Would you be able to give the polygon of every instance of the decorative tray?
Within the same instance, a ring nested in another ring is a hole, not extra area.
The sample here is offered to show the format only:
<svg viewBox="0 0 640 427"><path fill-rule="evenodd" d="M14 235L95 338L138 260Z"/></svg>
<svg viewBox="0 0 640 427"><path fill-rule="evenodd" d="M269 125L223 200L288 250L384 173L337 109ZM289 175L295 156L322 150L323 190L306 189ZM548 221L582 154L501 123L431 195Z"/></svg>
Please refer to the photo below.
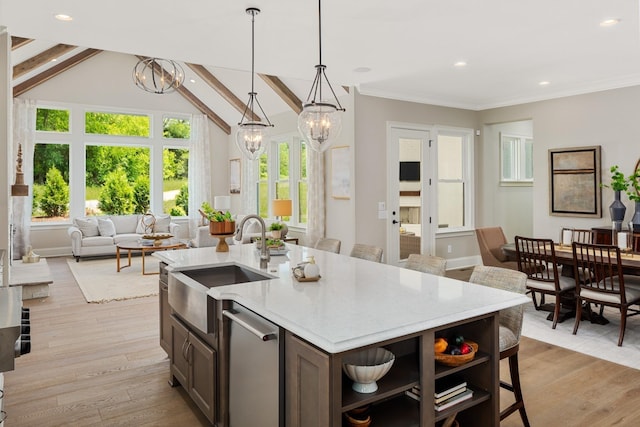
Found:
<svg viewBox="0 0 640 427"><path fill-rule="evenodd" d="M269 251L270 255L276 256L281 255L285 255L287 254L289 250L287 248L283 247L279 247L275 248L276 247L272 248L269 248Z"/></svg>
<svg viewBox="0 0 640 427"><path fill-rule="evenodd" d="M477 352L479 347L477 343L472 341L465 340L465 343L471 346L472 350L469 354L454 355L443 353L435 353L434 355L435 361L441 364L448 366L455 367L463 365L473 360Z"/></svg>
<svg viewBox="0 0 640 427"><path fill-rule="evenodd" d="M166 233L152 233L148 234L144 234L141 239L147 239L151 240L164 239L172 238L173 236L172 234Z"/></svg>
<svg viewBox="0 0 640 427"><path fill-rule="evenodd" d="M299 282L315 282L317 281L322 277L320 276L314 278L298 277L297 277L294 273L293 277Z"/></svg>

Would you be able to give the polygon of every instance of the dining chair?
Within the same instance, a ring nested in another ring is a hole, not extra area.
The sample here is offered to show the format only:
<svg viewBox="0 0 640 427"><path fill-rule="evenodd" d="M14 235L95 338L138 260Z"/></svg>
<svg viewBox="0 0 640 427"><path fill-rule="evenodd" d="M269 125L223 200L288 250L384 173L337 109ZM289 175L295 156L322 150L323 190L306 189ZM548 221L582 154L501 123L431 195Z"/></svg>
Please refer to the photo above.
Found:
<svg viewBox="0 0 640 427"><path fill-rule="evenodd" d="M543 300L539 305L536 298L536 293L540 293L543 297L549 295L555 298L553 310L552 329L555 329L560 315L561 299L565 297L570 298L576 287L575 280L571 277L560 275L558 268L553 239L531 238L516 236L515 241L518 269L528 276L527 287L531 292L532 300L536 310L541 310Z"/></svg>
<svg viewBox="0 0 640 427"><path fill-rule="evenodd" d="M482 260L484 265L489 266L493 266L518 270L517 262L509 259L506 254L500 248L508 242L501 227L483 227L475 230Z"/></svg>
<svg viewBox="0 0 640 427"><path fill-rule="evenodd" d="M508 358L511 383L500 381L501 387L514 393L515 402L500 412L501 421L516 411L519 411L524 426L529 427L519 376L518 352L523 320L524 306L520 305L501 310L498 317L499 327L499 342L500 360ZM527 275L521 272L503 268L490 266L475 266L471 276L469 282L503 290L524 294L526 291Z"/></svg>
<svg viewBox="0 0 640 427"><path fill-rule="evenodd" d="M322 250L335 253L340 253L341 241L337 239L329 238L319 238L314 247L316 249Z"/></svg>
<svg viewBox="0 0 640 427"><path fill-rule="evenodd" d="M376 262L382 262L383 249L373 245L361 244L354 244L350 254L350 256Z"/></svg>
<svg viewBox="0 0 640 427"><path fill-rule="evenodd" d="M444 276L446 271L446 259L436 256L417 254L410 254L405 264L405 268L435 275Z"/></svg>
<svg viewBox="0 0 640 427"><path fill-rule="evenodd" d="M587 229L573 229L572 242L587 243L591 244L594 243L594 234L593 230Z"/></svg>
<svg viewBox="0 0 640 427"><path fill-rule="evenodd" d="M583 303L586 310L590 311L590 303L617 308L621 315L619 336L617 345L621 346L623 341L626 327L626 318L633 315L640 314L640 310L629 308L633 305L640 303L640 276L625 275L622 270L620 250L617 246L605 245L598 245L574 242L572 246L574 263L574 274L576 278L576 314L573 334L576 334L582 317ZM578 279L580 271L582 279Z"/></svg>

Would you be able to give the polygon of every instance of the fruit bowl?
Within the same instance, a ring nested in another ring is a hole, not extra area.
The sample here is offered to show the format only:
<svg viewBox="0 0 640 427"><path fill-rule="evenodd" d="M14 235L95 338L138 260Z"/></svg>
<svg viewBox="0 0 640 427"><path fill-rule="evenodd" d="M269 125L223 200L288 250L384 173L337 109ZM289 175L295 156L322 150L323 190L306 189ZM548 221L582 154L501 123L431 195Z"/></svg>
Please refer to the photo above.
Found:
<svg viewBox="0 0 640 427"><path fill-rule="evenodd" d="M437 362L444 365L453 367L460 366L473 360L474 359L479 347L477 343L472 341L465 341L472 349L469 353L465 354L455 355L444 353L435 353L434 357Z"/></svg>
<svg viewBox="0 0 640 427"><path fill-rule="evenodd" d="M376 381L382 378L391 368L395 360L395 355L391 352L381 347L366 350L346 356L343 361L343 370L348 377L354 381L352 388L355 391L361 393L374 393L378 388Z"/></svg>

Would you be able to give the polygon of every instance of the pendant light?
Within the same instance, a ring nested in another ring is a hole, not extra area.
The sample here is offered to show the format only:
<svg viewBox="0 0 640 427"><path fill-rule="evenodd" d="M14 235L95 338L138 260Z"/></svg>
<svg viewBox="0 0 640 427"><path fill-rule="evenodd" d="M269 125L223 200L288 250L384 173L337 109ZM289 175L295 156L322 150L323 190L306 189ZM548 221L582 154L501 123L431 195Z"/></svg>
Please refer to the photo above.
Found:
<svg viewBox="0 0 640 427"><path fill-rule="evenodd" d="M342 126L342 118L341 113L345 111L339 102L335 93L325 73L326 66L322 64L321 19L321 0L318 0L319 44L319 64L315 66L316 70L316 75L307 99L303 105L303 109L298 118L298 128L300 133L312 149L319 152L325 151L333 142L339 134ZM323 97L328 95L332 95L335 102L331 102ZM323 91L323 81L326 82L329 91Z"/></svg>
<svg viewBox="0 0 640 427"><path fill-rule="evenodd" d="M254 28L255 16L260 13L260 9L251 7L246 9L246 13L252 16L252 44L251 49L252 53L251 68L251 91L249 94L249 99L240 122L238 124L239 127L236 133L236 143L240 151L250 160L254 160L260 157L266 150L267 143L266 139L269 128L273 126L263 110L257 98L257 94L254 89ZM266 122L254 121L254 104L257 105Z"/></svg>
<svg viewBox="0 0 640 427"><path fill-rule="evenodd" d="M183 68L176 61L164 59L147 57L140 59L134 68L133 73L133 80L138 87L148 92L158 94L166 94L174 91L183 84L185 76Z"/></svg>

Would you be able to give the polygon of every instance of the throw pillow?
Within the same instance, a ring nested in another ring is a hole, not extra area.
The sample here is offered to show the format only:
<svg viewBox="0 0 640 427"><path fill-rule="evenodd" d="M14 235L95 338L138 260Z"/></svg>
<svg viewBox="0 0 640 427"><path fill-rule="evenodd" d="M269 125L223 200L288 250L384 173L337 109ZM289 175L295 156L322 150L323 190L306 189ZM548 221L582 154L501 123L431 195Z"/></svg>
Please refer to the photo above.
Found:
<svg viewBox="0 0 640 427"><path fill-rule="evenodd" d="M94 218L76 218L75 222L77 226L80 230L83 237L92 237L99 236L100 234L97 220Z"/></svg>
<svg viewBox="0 0 640 427"><path fill-rule="evenodd" d="M154 230L153 228L154 233L168 233L170 230L171 216L169 215L156 215L155 219L156 219L154 226Z"/></svg>
<svg viewBox="0 0 640 427"><path fill-rule="evenodd" d="M116 232L114 222L110 219L98 219L98 226L100 235L103 236L111 237L115 236Z"/></svg>

